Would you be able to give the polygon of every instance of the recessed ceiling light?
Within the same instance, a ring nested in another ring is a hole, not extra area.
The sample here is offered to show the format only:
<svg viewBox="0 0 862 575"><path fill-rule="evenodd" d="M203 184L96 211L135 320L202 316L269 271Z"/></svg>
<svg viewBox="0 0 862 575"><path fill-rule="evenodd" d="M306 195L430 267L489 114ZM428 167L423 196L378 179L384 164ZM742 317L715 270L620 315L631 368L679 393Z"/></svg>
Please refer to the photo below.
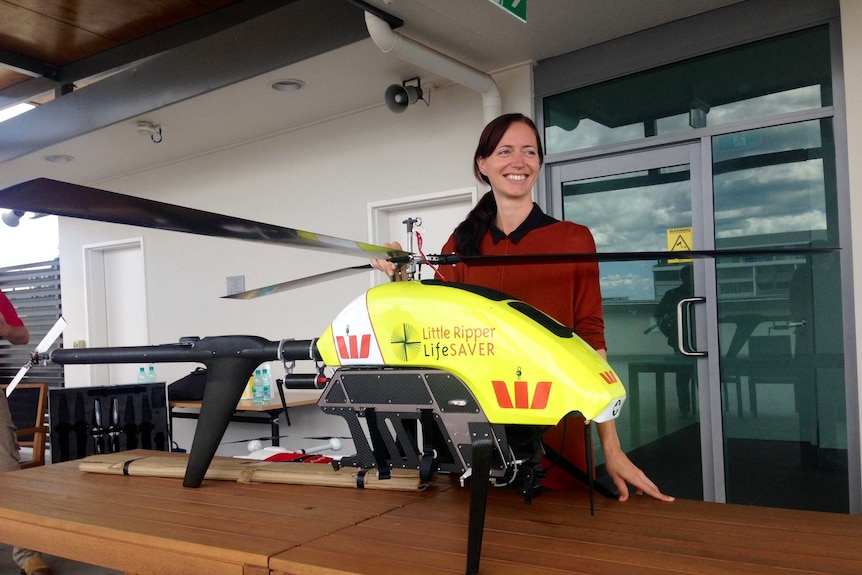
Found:
<svg viewBox="0 0 862 575"><path fill-rule="evenodd" d="M44 157L43 159L49 162L56 163L69 163L75 159L72 155L58 154L54 155L49 155Z"/></svg>
<svg viewBox="0 0 862 575"><path fill-rule="evenodd" d="M300 80L293 79L277 80L271 84L271 88L278 91L285 92L291 92L301 90L306 84Z"/></svg>

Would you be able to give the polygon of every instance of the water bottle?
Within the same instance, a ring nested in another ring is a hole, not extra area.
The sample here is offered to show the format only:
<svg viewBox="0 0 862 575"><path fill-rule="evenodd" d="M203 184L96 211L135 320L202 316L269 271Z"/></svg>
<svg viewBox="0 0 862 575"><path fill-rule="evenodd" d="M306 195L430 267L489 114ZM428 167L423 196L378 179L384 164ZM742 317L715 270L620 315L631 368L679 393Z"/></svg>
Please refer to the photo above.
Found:
<svg viewBox="0 0 862 575"><path fill-rule="evenodd" d="M147 382L153 383L157 382L157 378L155 370L154 365L150 365L148 369L147 376Z"/></svg>
<svg viewBox="0 0 862 575"><path fill-rule="evenodd" d="M137 382L140 383L146 383L147 381L147 374L145 370L145 367L140 367L139 370L137 378Z"/></svg>
<svg viewBox="0 0 862 575"><path fill-rule="evenodd" d="M253 400L253 376L249 376L248 380L241 397L242 400Z"/></svg>
<svg viewBox="0 0 862 575"><path fill-rule="evenodd" d="M263 385L261 372L260 368L254 371L253 386L253 400L254 404L259 405L264 403L263 396Z"/></svg>
<svg viewBox="0 0 862 575"><path fill-rule="evenodd" d="M267 367L263 367L261 375L263 389L263 393L264 403L269 403L272 397L271 392L271 377Z"/></svg>

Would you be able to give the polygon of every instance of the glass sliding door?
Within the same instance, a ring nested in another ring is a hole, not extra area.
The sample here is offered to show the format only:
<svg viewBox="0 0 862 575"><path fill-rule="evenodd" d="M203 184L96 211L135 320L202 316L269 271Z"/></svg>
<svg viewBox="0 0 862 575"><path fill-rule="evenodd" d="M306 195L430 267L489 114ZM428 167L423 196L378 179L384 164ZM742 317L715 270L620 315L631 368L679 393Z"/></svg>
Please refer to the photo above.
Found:
<svg viewBox="0 0 862 575"><path fill-rule="evenodd" d="M622 443L631 458L668 492L680 497L703 499L697 357L682 353L698 346L693 303L679 303L704 285L701 262L670 260L600 262L600 267L609 361L626 383L629 399L617 424ZM590 227L600 252L666 251L671 243L679 249L694 249L703 236L703 228L694 224L695 205L699 210L701 177L699 167L700 145L688 144L658 150L566 164L551 171L554 189L560 194L563 218ZM682 342L678 338L677 313L680 307L685 315L685 335Z"/></svg>
<svg viewBox="0 0 862 575"><path fill-rule="evenodd" d="M726 401L723 412L724 454L727 502L848 512L848 488L841 278L837 252L791 254L717 259L716 271L722 395ZM712 137L712 162L716 248L779 248L838 247L838 236L831 119L820 119Z"/></svg>

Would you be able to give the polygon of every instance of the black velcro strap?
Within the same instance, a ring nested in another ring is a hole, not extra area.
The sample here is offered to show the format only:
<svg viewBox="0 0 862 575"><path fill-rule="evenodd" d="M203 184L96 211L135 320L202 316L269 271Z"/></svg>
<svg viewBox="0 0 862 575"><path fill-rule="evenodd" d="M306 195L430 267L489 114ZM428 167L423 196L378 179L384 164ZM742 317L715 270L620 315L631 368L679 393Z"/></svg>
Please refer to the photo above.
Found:
<svg viewBox="0 0 862 575"><path fill-rule="evenodd" d="M369 469L360 469L357 475L356 488L363 489L365 485L365 475Z"/></svg>
<svg viewBox="0 0 862 575"><path fill-rule="evenodd" d="M123 475L127 476L130 475L129 470L129 468L132 462L142 459L146 458L144 457L140 457L136 458L130 459L124 462L123 467Z"/></svg>
<svg viewBox="0 0 862 575"><path fill-rule="evenodd" d="M383 480L388 480L391 476L391 469L386 457L386 449L384 440L378 425L378 420L375 408L366 408L365 415L372 445L372 449L378 470L378 479Z"/></svg>
<svg viewBox="0 0 862 575"><path fill-rule="evenodd" d="M423 441L423 452L420 458L419 468L421 480L427 482L432 480L435 468L434 453L434 429L435 425L433 415L433 411L428 409L422 409L420 419L422 427Z"/></svg>

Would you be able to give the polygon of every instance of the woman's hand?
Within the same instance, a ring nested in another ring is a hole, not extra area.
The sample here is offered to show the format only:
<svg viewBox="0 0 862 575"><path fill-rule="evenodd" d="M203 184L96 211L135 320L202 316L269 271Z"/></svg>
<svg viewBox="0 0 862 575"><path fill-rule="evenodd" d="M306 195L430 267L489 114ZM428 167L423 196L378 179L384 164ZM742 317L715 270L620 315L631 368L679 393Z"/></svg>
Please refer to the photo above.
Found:
<svg viewBox="0 0 862 575"><path fill-rule="evenodd" d="M370 262L374 268L384 272L390 277L394 276L396 269L396 265L390 261L385 259L371 259ZM396 241L392 242L383 243L383 246L403 251L399 242Z"/></svg>
<svg viewBox="0 0 862 575"><path fill-rule="evenodd" d="M629 485L633 486L638 495L646 494L661 501L669 502L674 501L674 497L662 493L659 489L646 475L643 471L633 464L621 448L614 420L597 424L599 437L606 462L606 470L620 493L619 501L623 502L629 499Z"/></svg>

